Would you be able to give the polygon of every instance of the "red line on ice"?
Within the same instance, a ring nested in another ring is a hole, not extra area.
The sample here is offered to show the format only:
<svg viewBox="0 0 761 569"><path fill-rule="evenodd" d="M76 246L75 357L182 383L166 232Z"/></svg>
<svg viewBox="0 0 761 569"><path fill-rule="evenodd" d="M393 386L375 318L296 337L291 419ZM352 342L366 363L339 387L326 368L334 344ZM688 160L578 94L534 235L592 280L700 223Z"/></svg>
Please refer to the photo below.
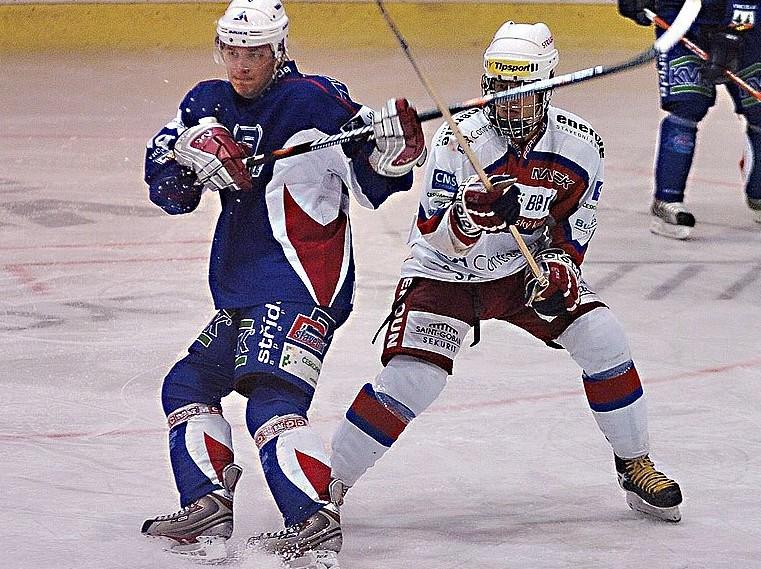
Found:
<svg viewBox="0 0 761 569"><path fill-rule="evenodd" d="M116 429L103 432L64 432L42 433L0 433L0 441L7 442L18 442L34 440L52 440L127 436L166 433L166 428L155 428L129 429ZM428 412L432 413L446 413L479 409L539 401L546 401L571 397L583 397L583 388L580 384L577 389L556 391L542 394L530 395L491 401L484 401L454 405L436 406ZM667 376L653 377L644 381L645 390L649 385L669 383L690 379L700 379L718 373L743 368L752 368L761 367L761 358L687 371ZM344 414L323 416L312 422L336 421L341 418Z"/></svg>
<svg viewBox="0 0 761 569"><path fill-rule="evenodd" d="M9 264L4 267L6 271L12 275L28 289L35 294L45 294L50 291L46 285L36 280L26 264Z"/></svg>

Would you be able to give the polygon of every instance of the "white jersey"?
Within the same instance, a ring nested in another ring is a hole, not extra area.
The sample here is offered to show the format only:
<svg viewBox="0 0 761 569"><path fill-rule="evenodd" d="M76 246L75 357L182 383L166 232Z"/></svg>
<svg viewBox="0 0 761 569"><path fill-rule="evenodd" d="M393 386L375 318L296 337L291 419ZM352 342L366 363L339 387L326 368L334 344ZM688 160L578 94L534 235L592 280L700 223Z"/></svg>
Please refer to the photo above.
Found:
<svg viewBox="0 0 761 569"><path fill-rule="evenodd" d="M561 247L580 265L596 226L596 210L603 183L603 165L604 149L601 137L582 119L559 108L549 107L545 131L521 152L497 133L482 110L470 109L455 115L455 120L488 174L508 174L517 178L516 186L520 192L521 214L515 225L533 253L548 247ZM450 211L459 184L476 172L446 122L434 135L417 217L408 241L412 253L402 266L401 277L422 276L439 280L476 282L498 279L522 270L526 263L511 233L483 233L473 245L461 242L452 231Z"/></svg>

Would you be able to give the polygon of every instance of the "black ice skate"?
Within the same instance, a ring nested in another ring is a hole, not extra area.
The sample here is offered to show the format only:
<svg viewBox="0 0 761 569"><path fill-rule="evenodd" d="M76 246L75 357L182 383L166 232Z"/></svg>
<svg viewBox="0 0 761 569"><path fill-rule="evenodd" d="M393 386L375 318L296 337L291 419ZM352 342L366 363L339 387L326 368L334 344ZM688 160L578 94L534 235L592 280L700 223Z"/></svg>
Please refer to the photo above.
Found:
<svg viewBox="0 0 761 569"><path fill-rule="evenodd" d="M753 216L754 221L761 224L761 199L756 199L747 197L747 204L750 209Z"/></svg>
<svg viewBox="0 0 761 569"><path fill-rule="evenodd" d="M667 202L655 199L650 210L653 217L650 228L651 232L656 234L675 239L684 239L688 238L695 224L695 217L687 209L682 202Z"/></svg>
<svg viewBox="0 0 761 569"><path fill-rule="evenodd" d="M626 491L627 504L634 510L666 521L677 522L681 521L681 514L678 506L682 501L682 494L678 484L657 470L648 455L626 460L615 455L615 465L620 486Z"/></svg>
<svg viewBox="0 0 761 569"><path fill-rule="evenodd" d="M233 533L233 496L235 486L243 470L235 464L228 464L223 471L224 490L208 494L193 502L175 513L155 517L145 521L141 530L143 534L151 537L164 538L172 542L169 550L173 553L201 558L211 561L227 557L226 542Z"/></svg>
<svg viewBox="0 0 761 569"><path fill-rule="evenodd" d="M342 546L342 535L339 510L334 504L330 503L303 522L288 527L281 531L258 534L249 539L248 546L277 555L284 559L291 569L339 569L338 556Z"/></svg>

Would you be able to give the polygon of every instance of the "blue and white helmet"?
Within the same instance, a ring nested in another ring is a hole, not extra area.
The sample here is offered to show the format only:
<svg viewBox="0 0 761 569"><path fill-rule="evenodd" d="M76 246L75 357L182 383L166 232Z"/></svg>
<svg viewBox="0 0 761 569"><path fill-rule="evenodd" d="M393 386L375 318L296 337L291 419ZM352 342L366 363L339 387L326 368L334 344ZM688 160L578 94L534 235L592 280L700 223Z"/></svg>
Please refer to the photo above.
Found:
<svg viewBox="0 0 761 569"><path fill-rule="evenodd" d="M217 34L216 42L232 46L250 47L264 45L270 45L277 60L281 61L287 59L287 42L289 22L283 3L279 0L233 0L229 5L223 15L217 22L216 30Z"/></svg>

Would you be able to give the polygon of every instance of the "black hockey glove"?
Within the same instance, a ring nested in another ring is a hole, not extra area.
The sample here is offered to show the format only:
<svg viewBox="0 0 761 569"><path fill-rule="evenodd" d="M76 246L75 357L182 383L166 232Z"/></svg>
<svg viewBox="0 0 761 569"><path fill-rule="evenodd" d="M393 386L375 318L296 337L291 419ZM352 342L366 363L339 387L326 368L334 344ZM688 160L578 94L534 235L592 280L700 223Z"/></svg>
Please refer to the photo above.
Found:
<svg viewBox="0 0 761 569"><path fill-rule="evenodd" d="M639 25L644 26L652 25L650 21L645 15L644 10L647 9L654 10L655 6L655 0L618 0L618 10L621 15L632 20Z"/></svg>
<svg viewBox="0 0 761 569"><path fill-rule="evenodd" d="M704 79L715 84L722 84L728 81L725 71L735 72L739 69L744 42L743 37L733 32L721 31L712 31L707 34L706 48L709 53L709 60L705 62L701 72Z"/></svg>

